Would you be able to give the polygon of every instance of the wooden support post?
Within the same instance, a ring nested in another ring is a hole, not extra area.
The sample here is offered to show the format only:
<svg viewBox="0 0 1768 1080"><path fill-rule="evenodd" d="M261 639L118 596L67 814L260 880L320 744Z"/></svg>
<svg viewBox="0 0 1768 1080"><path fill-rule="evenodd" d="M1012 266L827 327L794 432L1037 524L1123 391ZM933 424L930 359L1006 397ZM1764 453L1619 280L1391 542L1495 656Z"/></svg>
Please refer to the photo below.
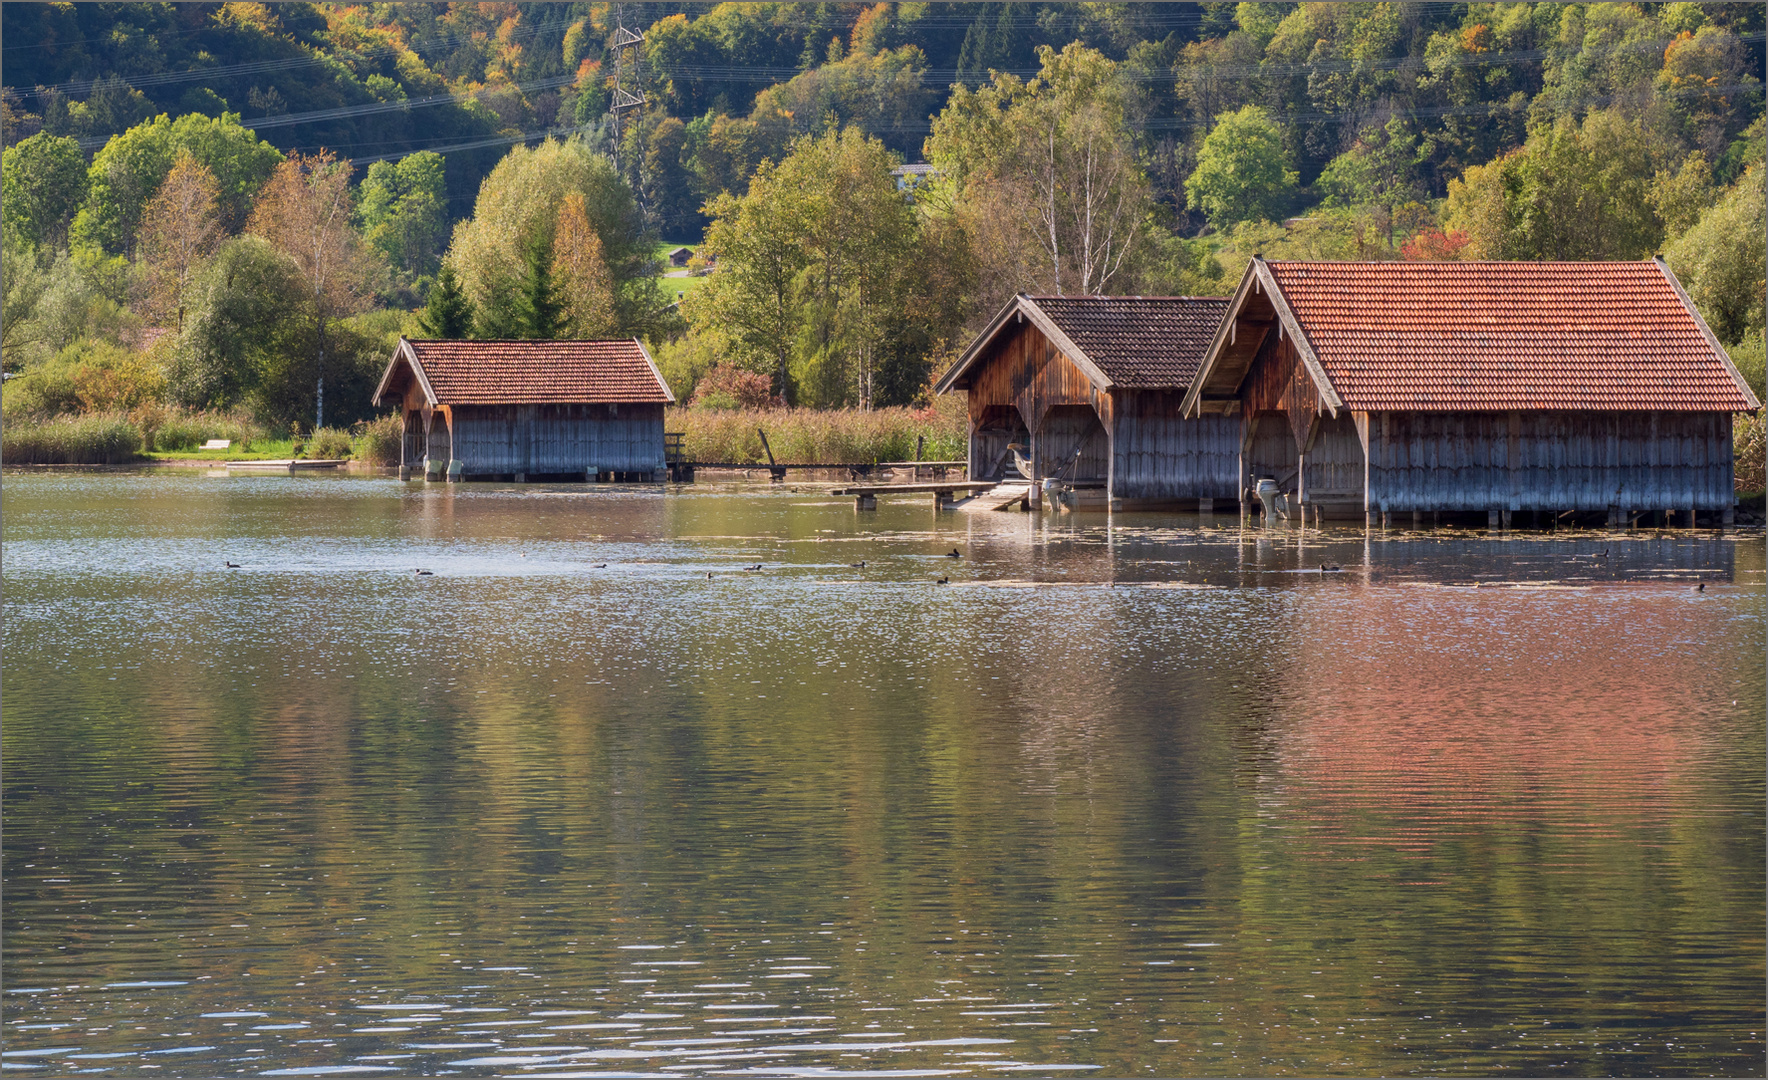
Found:
<svg viewBox="0 0 1768 1080"><path fill-rule="evenodd" d="M1413 531L1419 531L1421 528L1421 512L1414 509L1411 513L1411 527Z"/></svg>
<svg viewBox="0 0 1768 1080"><path fill-rule="evenodd" d="M1608 508L1606 527L1611 530L1618 529L1623 521L1622 510L1618 505L1611 504Z"/></svg>
<svg viewBox="0 0 1768 1080"><path fill-rule="evenodd" d="M1365 519L1366 528L1373 528L1379 526L1380 512L1375 510L1366 510Z"/></svg>
<svg viewBox="0 0 1768 1080"><path fill-rule="evenodd" d="M1198 512L1201 517L1212 517L1214 513L1214 498L1200 497L1198 504Z"/></svg>
<svg viewBox="0 0 1768 1080"><path fill-rule="evenodd" d="M935 511L951 508L953 501L953 492L949 491L934 491L932 495L933 507Z"/></svg>
<svg viewBox="0 0 1768 1080"><path fill-rule="evenodd" d="M1512 527L1512 511L1507 508L1500 511L1501 517L1501 526L1504 531L1510 531Z"/></svg>
<svg viewBox="0 0 1768 1080"><path fill-rule="evenodd" d="M1686 509L1686 527L1690 529L1695 529L1697 520L1695 508L1691 506Z"/></svg>
<svg viewBox="0 0 1768 1080"><path fill-rule="evenodd" d="M527 473L516 473L514 476L514 482L520 484L527 482Z"/></svg>
<svg viewBox="0 0 1768 1080"><path fill-rule="evenodd" d="M1734 528L1735 522L1735 508L1731 506L1727 506L1722 512L1721 519L1721 526L1726 529Z"/></svg>
<svg viewBox="0 0 1768 1080"><path fill-rule="evenodd" d="M855 497L855 502L856 510L860 511L877 510L877 500L875 495L862 494Z"/></svg>
<svg viewBox="0 0 1768 1080"><path fill-rule="evenodd" d="M1384 531L1388 529L1392 526L1392 514L1385 510L1381 512L1381 527Z"/></svg>
<svg viewBox="0 0 1768 1080"><path fill-rule="evenodd" d="M408 481L411 477L411 469L409 465L401 464L398 471L398 478L402 481Z"/></svg>
<svg viewBox="0 0 1768 1080"><path fill-rule="evenodd" d="M1489 531L1498 531L1501 526L1501 515L1499 509L1489 509L1487 527Z"/></svg>

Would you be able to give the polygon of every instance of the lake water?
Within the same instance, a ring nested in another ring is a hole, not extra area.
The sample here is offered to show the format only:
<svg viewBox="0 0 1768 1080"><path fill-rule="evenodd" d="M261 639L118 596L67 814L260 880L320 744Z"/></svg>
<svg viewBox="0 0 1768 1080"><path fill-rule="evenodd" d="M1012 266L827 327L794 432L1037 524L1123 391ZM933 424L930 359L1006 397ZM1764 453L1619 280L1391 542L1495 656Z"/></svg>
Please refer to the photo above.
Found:
<svg viewBox="0 0 1768 1080"><path fill-rule="evenodd" d="M898 1076L1458 1073L1759 1075L1764 1061L1765 572L1761 532L1515 534L1242 530L1234 518L936 513L921 495L866 514L816 488L704 484L684 488L428 486L367 477L243 477L164 470L4 476L4 1061L6 1069L127 1075Z"/></svg>

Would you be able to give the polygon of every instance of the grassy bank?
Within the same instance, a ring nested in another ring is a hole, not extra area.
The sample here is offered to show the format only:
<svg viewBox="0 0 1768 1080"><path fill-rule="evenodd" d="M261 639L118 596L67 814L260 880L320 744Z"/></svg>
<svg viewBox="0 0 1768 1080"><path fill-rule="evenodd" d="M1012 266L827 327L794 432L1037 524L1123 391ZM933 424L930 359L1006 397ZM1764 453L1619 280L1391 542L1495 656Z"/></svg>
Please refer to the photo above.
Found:
<svg viewBox="0 0 1768 1080"><path fill-rule="evenodd" d="M898 408L863 411L855 409L823 411L792 409L740 410L670 409L665 421L666 431L682 433L684 450L690 460L764 464L767 458L757 429L765 430L775 459L780 462L857 463L913 460L919 438L924 437L922 460L956 460L965 456L966 430L962 402L944 398L937 407L919 410Z"/></svg>
<svg viewBox="0 0 1768 1080"><path fill-rule="evenodd" d="M137 461L204 461L307 459L353 459L377 465L398 464L402 424L397 414L357 423L349 429L324 428L307 436L274 438L248 418L233 414L154 408L137 409L133 414L117 413L66 415L43 419L27 416L9 416L0 435L0 460L7 464L121 464ZM228 440L231 445L224 449L201 449L210 440Z"/></svg>

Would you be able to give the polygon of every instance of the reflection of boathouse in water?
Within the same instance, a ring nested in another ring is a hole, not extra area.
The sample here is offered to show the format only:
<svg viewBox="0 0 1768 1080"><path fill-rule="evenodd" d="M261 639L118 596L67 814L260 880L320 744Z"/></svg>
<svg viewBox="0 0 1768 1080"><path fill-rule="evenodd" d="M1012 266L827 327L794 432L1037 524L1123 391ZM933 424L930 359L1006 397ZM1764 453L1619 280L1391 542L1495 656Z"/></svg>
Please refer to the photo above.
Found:
<svg viewBox="0 0 1768 1080"><path fill-rule="evenodd" d="M401 339L376 391L375 404L401 403L404 419L401 476L420 470L428 478L537 480L546 479L662 480L665 468L664 409L674 399L643 346L636 340L578 341L470 341Z"/></svg>
<svg viewBox="0 0 1768 1080"><path fill-rule="evenodd" d="M1294 504L1318 517L1484 511L1492 525L1525 511L1542 524L1573 512L1606 513L1610 524L1623 524L1634 513L1666 511L1692 526L1696 511L1729 519L1733 505L1732 414L1760 406L1670 271L1659 261L1620 263L1307 263L1253 259L1184 401L1184 416L1242 418L1241 475L1247 486L1269 476Z"/></svg>
<svg viewBox="0 0 1768 1080"><path fill-rule="evenodd" d="M1023 461L1035 505L1042 481L1052 480L1074 493L1080 505L1126 505L1238 499L1239 420L1221 415L1186 421L1179 412L1183 396L1227 306L1222 298L1058 296L1015 296L936 384L936 392L967 390L970 428L969 467L972 479L1015 478L1015 460Z"/></svg>

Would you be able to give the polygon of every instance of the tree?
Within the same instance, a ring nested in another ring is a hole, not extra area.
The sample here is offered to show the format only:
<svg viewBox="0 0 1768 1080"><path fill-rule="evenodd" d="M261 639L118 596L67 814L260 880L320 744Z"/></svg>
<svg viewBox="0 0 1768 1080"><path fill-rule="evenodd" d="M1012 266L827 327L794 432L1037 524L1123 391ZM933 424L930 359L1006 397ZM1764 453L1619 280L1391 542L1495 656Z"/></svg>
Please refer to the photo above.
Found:
<svg viewBox="0 0 1768 1080"><path fill-rule="evenodd" d="M371 296L376 265L349 225L352 207L348 164L324 151L312 156L296 154L279 164L259 195L248 226L250 233L263 237L293 261L310 294L315 333L316 426L322 426L327 322L363 310Z"/></svg>
<svg viewBox="0 0 1768 1080"><path fill-rule="evenodd" d="M199 276L190 296L189 314L171 365L169 391L176 402L195 408L224 408L248 402L258 391L268 371L311 357L308 346L312 333L312 293L295 262L259 236L245 236L226 241Z"/></svg>
<svg viewBox="0 0 1768 1080"><path fill-rule="evenodd" d="M480 332L489 332L512 307L527 280L526 250L537 239L550 245L566 193L575 191L583 196L585 217L597 233L614 288L616 325L624 333L648 327L664 307L657 271L630 189L617 175L611 161L578 137L562 142L548 140L533 148L514 146L481 185L472 218L456 226L447 261L454 266L482 321Z"/></svg>
<svg viewBox="0 0 1768 1080"><path fill-rule="evenodd" d="M374 162L359 187L357 215L365 240L394 267L412 277L435 273L445 236L447 195L442 156L426 151L409 155L396 162Z"/></svg>
<svg viewBox="0 0 1768 1080"><path fill-rule="evenodd" d="M615 298L611 279L603 256L600 238L588 220L581 192L568 192L561 205L555 230L552 275L561 302L560 327L571 338L592 339L612 335L616 328Z"/></svg>
<svg viewBox="0 0 1768 1080"><path fill-rule="evenodd" d="M527 247L524 256L527 271L521 296L519 311L522 338L533 340L551 340L558 337L561 321L562 304L553 283L552 274L553 255L552 245L541 238L535 238Z"/></svg>
<svg viewBox="0 0 1768 1080"><path fill-rule="evenodd" d="M6 372L16 372L23 367L22 349L37 342L41 336L41 329L31 317L49 286L49 276L34 248L10 228L0 227L0 311L0 363Z"/></svg>
<svg viewBox="0 0 1768 1080"><path fill-rule="evenodd" d="M229 114L216 119L192 113L173 121L164 114L112 138L94 158L88 171L89 195L70 229L74 243L94 247L108 254L133 254L143 208L170 172L181 149L211 171L216 180L223 227L231 231L246 221L253 197L282 159L281 153L239 124L237 115Z"/></svg>
<svg viewBox="0 0 1768 1080"><path fill-rule="evenodd" d="M1470 239L1466 252L1470 258L1535 260L1636 259L1651 255L1662 242L1665 233L1654 200L1654 166L1660 152L1640 121L1611 110L1589 114L1581 125L1566 117L1535 131L1522 149L1470 170L1449 184L1445 228L1465 232Z"/></svg>
<svg viewBox="0 0 1768 1080"><path fill-rule="evenodd" d="M223 238L218 212L218 188L212 173L187 151L181 151L176 163L144 212L138 253L148 316L162 323L170 318L182 330L185 313L185 294L203 264L212 256Z"/></svg>
<svg viewBox="0 0 1768 1080"><path fill-rule="evenodd" d="M1723 342L1735 344L1752 332L1760 333L1764 326L1764 305L1768 300L1765 266L1768 262L1768 209L1768 169L1759 164L1751 168L1727 194L1665 251L1665 257L1714 331Z"/></svg>
<svg viewBox="0 0 1768 1080"><path fill-rule="evenodd" d="M1189 204L1203 211L1218 230L1247 220L1272 220L1281 216L1293 197L1299 176L1289 168L1280 130L1262 107L1250 105L1220 116L1199 149L1197 166L1185 184Z"/></svg>
<svg viewBox="0 0 1768 1080"><path fill-rule="evenodd" d="M1074 44L1061 51L1040 47L1041 73L1028 83L1003 74L973 93L959 86L935 122L926 146L930 159L956 187L958 208L988 262L998 264L994 282L984 285L984 305L1023 289L1060 293L1106 293L1137 249L1150 205L1147 186L1126 129L1126 91L1118 67L1096 51Z"/></svg>
<svg viewBox="0 0 1768 1080"><path fill-rule="evenodd" d="M474 313L472 303L460 286L451 266L444 262L426 300L425 307L419 318L419 327L430 338L455 340L473 337L474 331Z"/></svg>
<svg viewBox="0 0 1768 1080"><path fill-rule="evenodd" d="M58 246L65 241L70 221L87 194L87 165L75 139L39 133L6 148L0 168L0 218L21 240L34 245Z"/></svg>
<svg viewBox="0 0 1768 1080"><path fill-rule="evenodd" d="M774 393L791 405L795 399L791 375L791 361L800 320L795 281L808 262L803 243L803 206L791 197L791 187L780 182L775 164L764 161L750 181L748 192L741 199L726 192L707 206L713 218L700 253L717 260L719 266L711 281L685 304L690 323L714 323L729 335L740 356L774 377Z"/></svg>

